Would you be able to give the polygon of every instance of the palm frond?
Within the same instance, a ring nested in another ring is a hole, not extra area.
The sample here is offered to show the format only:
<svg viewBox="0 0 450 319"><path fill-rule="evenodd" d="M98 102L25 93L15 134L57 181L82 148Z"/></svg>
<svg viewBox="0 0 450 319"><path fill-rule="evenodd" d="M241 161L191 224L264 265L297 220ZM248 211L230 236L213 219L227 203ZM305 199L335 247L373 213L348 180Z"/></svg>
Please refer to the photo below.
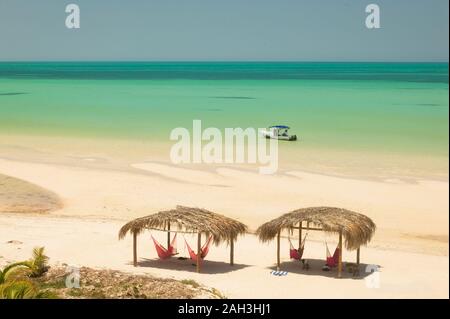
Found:
<svg viewBox="0 0 450 319"><path fill-rule="evenodd" d="M4 267L3 270L0 270L0 284L2 284L8 280L11 276L15 275L19 268L21 269L25 268L30 269L30 265L27 261L24 261L20 262L12 263Z"/></svg>
<svg viewBox="0 0 450 319"><path fill-rule="evenodd" d="M40 276L47 271L48 267L48 263L49 257L44 254L44 247L35 247L32 253L32 257L29 261L29 265L31 269L31 273L30 276L33 277L38 277Z"/></svg>
<svg viewBox="0 0 450 319"><path fill-rule="evenodd" d="M38 290L32 282L28 280L21 280L15 281L9 281L1 285L0 286L0 299L30 299L35 297L38 292Z"/></svg>

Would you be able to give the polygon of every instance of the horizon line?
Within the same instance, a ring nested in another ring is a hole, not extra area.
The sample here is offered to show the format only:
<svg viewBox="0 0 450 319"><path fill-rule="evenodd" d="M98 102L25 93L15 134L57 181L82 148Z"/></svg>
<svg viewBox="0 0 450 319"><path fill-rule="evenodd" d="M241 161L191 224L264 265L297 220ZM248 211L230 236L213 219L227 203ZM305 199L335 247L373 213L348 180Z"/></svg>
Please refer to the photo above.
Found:
<svg viewBox="0 0 450 319"><path fill-rule="evenodd" d="M109 60L57 60L59 59L51 60L39 60L0 60L0 63L27 63L52 62L73 63L86 62L90 63L111 62L124 62L147 63L444 63L448 64L450 60L413 60L409 61L389 60L130 60L132 59L117 60L113 59Z"/></svg>

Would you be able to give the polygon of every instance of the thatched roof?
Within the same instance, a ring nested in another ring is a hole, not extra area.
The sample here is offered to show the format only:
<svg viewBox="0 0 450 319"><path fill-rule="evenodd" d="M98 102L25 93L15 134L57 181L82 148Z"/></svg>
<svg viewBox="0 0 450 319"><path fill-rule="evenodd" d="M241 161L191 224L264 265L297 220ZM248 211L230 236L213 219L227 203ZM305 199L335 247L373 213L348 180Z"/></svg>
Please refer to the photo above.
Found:
<svg viewBox="0 0 450 319"><path fill-rule="evenodd" d="M376 226L372 220L366 216L355 212L340 208L330 207L311 207L299 209L283 215L262 225L257 229L257 233L261 241L266 242L271 240L277 236L278 232L284 229L289 229L293 227L297 227L301 221L309 222L312 227L321 227L325 232L336 233L342 232L345 242L346 249L357 249L359 246L367 244L371 239L375 231Z"/></svg>
<svg viewBox="0 0 450 319"><path fill-rule="evenodd" d="M124 238L128 232L138 234L145 230L150 229L167 230L170 222L171 231L184 231L188 232L209 234L213 236L213 241L217 244L224 241L229 242L236 239L239 234L244 234L247 230L247 226L242 223L228 217L206 210L206 209L179 206L171 210L158 212L158 213L136 219L129 222L122 227L119 232L119 239Z"/></svg>

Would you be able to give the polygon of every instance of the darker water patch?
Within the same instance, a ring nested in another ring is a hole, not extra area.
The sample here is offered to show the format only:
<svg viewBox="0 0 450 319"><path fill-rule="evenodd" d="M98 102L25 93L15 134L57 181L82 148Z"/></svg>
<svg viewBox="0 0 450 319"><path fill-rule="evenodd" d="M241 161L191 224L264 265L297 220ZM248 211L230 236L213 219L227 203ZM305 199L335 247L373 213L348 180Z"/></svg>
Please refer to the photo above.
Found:
<svg viewBox="0 0 450 319"><path fill-rule="evenodd" d="M417 83L443 83L448 84L448 63L375 63L353 62L208 62L203 62L0 62L0 78L27 79L59 79L82 80L168 80L174 79L195 80L312 80L393 81Z"/></svg>
<svg viewBox="0 0 450 319"><path fill-rule="evenodd" d="M20 95L29 94L25 92L7 92L5 93L0 93L0 96L13 96Z"/></svg>
<svg viewBox="0 0 450 319"><path fill-rule="evenodd" d="M400 87L402 88L398 88L398 90L403 90L422 91L427 91L436 90L436 88L434 87ZM412 81L407 81L407 82L411 83L415 83Z"/></svg>
<svg viewBox="0 0 450 319"><path fill-rule="evenodd" d="M440 104L432 103L420 103L415 105L422 106L440 106Z"/></svg>
<svg viewBox="0 0 450 319"><path fill-rule="evenodd" d="M225 110L218 108L198 108L197 110L203 111L206 112L221 112Z"/></svg>
<svg viewBox="0 0 450 319"><path fill-rule="evenodd" d="M216 99L231 99L246 100L257 99L253 97L241 96L214 96L209 98Z"/></svg>
<svg viewBox="0 0 450 319"><path fill-rule="evenodd" d="M395 103L391 105L402 106L418 106L435 107L442 106L441 104L433 103L413 103L409 104L405 103Z"/></svg>

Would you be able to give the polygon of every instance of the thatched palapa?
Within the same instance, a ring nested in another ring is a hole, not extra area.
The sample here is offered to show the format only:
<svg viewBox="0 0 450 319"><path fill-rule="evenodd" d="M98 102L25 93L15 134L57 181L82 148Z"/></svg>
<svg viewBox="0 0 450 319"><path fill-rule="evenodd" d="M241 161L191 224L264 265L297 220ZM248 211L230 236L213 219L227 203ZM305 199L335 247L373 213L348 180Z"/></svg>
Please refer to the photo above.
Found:
<svg viewBox="0 0 450 319"><path fill-rule="evenodd" d="M341 208L327 207L312 207L308 208L304 208L292 211L268 222L262 225L258 228L257 233L261 241L266 242L272 240L277 236L278 232L284 229L291 229L303 222L309 222L311 226L319 227L326 232L339 234L342 230L346 248L350 250L356 249L363 245L367 244L371 239L376 227L371 219L364 215Z"/></svg>
<svg viewBox="0 0 450 319"><path fill-rule="evenodd" d="M230 264L233 264L233 254L234 244L239 234L244 234L247 230L247 226L242 223L230 218L204 209L181 206L178 206L174 209L160 212L133 220L124 225L119 232L119 239L123 239L127 233L132 234L134 239L134 264L137 265L136 248L136 236L146 230L159 230L168 232L168 246L170 241L170 232L198 233L198 243L197 248L201 247L200 243L202 234L211 235L213 241L216 245L222 242L230 243ZM200 270L199 258L197 258L197 270Z"/></svg>
<svg viewBox="0 0 450 319"><path fill-rule="evenodd" d="M257 230L257 234L262 242L267 242L277 237L278 243L278 256L277 263L278 269L280 264L279 249L279 241L280 233L284 230L288 230L299 229L299 238L302 238L301 230L317 230L331 233L335 233L339 235L339 247L342 256L342 240L344 239L346 248L350 250L357 249L357 262L359 265L359 252L360 246L367 244L371 239L375 231L376 226L372 220L366 216L358 213L341 208L329 207L312 207L295 210L285 214L262 225ZM339 277L342 267L341 256L339 257ZM302 224L306 222L306 227Z"/></svg>

